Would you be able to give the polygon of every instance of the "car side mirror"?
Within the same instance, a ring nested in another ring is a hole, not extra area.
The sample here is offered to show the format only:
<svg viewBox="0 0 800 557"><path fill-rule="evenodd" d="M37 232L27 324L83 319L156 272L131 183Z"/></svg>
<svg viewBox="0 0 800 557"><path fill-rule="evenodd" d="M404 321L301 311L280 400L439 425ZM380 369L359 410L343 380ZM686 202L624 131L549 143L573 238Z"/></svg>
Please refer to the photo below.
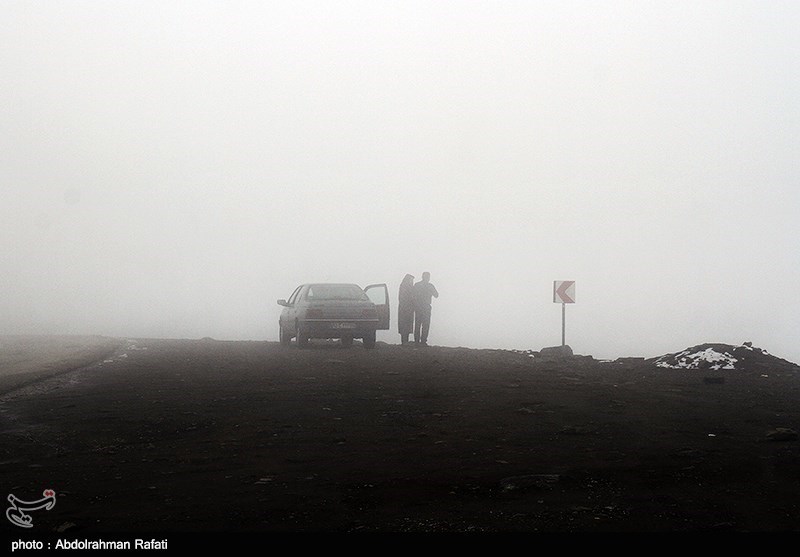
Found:
<svg viewBox="0 0 800 557"><path fill-rule="evenodd" d="M277 299L277 304L286 307L290 307L290 304L284 299L279 299L278 301Z"/></svg>

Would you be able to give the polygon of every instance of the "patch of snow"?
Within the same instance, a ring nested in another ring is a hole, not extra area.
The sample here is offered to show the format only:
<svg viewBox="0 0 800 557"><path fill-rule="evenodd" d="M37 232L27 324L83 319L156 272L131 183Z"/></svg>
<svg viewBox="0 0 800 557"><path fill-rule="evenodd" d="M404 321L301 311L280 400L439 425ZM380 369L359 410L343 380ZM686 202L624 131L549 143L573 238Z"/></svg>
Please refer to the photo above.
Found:
<svg viewBox="0 0 800 557"><path fill-rule="evenodd" d="M713 370L726 369L735 369L735 364L738 360L728 353L722 353L718 352L712 348L707 349L693 353L689 353L689 349L675 355L675 364L667 362L668 356L663 356L656 361L656 367L675 369L701 369L701 362L709 362L713 364L709 368Z"/></svg>

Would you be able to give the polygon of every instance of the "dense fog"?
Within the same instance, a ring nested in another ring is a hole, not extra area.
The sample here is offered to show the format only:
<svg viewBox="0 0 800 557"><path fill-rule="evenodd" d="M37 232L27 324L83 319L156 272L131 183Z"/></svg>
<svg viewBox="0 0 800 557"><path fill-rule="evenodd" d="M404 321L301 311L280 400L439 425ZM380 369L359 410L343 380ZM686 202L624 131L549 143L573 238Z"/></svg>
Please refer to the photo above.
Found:
<svg viewBox="0 0 800 557"><path fill-rule="evenodd" d="M440 296L433 304L430 344L482 348L536 349L561 343L561 305L553 303L553 280L575 280L577 301L566 308L566 340L576 353L605 358L660 355L704 342L752 343L780 357L799 363L800 269L798 245L800 101L800 5L794 2L286 2L3 2L0 10L0 334L63 334L277 341L279 305L300 282L388 283L395 313L397 288L404 275L429 271ZM377 340L399 342L393 313L392 328Z"/></svg>

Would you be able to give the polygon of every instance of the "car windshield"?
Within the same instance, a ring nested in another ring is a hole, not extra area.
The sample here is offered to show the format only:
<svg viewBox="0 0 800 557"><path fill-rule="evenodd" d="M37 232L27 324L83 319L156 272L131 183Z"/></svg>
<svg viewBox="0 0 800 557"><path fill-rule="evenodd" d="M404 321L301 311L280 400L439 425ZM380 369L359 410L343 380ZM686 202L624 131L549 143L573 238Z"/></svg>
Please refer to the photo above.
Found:
<svg viewBox="0 0 800 557"><path fill-rule="evenodd" d="M355 285L346 285L313 285L309 288L307 298L310 300L369 300L361 288Z"/></svg>

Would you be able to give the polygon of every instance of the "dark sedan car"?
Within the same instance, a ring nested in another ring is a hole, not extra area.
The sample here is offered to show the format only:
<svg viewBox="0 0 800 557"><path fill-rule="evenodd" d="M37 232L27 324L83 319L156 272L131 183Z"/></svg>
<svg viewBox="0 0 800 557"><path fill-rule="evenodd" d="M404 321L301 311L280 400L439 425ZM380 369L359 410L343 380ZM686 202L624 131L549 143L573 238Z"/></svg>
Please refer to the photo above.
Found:
<svg viewBox="0 0 800 557"><path fill-rule="evenodd" d="M376 329L389 330L389 302L387 284L375 284L362 288L355 284L337 283L315 283L298 286L288 300L278 300L278 304L284 307L279 319L279 336L281 344L289 345L291 338L295 337L298 347L305 347L311 338L340 339L344 345L351 345L354 338L361 338L365 348L374 348L376 341Z"/></svg>

